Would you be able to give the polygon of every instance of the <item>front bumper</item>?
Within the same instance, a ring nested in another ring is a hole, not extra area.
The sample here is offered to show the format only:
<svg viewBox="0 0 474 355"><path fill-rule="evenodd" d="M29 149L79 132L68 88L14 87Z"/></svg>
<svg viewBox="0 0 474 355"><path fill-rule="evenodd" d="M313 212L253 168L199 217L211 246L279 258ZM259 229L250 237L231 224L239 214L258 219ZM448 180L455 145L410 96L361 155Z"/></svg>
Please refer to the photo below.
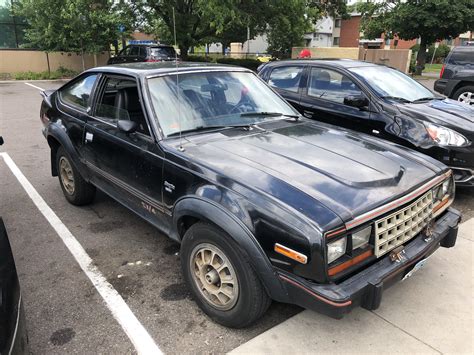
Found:
<svg viewBox="0 0 474 355"><path fill-rule="evenodd" d="M383 291L403 278L408 272L412 270L416 263L428 257L440 246L449 248L455 245L459 223L461 219L461 213L450 207L435 223L432 236L428 238L424 235L420 234L406 245L404 249L404 260L397 262L391 261L389 255L382 257L379 261L353 276L338 284L317 284L290 274L280 272L279 277L286 286L290 302L327 315L334 318L342 318L344 314L348 313L354 308L360 306L369 310L377 309L381 303Z"/></svg>
<svg viewBox="0 0 474 355"><path fill-rule="evenodd" d="M461 186L474 187L474 169L466 168L454 167L450 167L453 172L454 178L457 186Z"/></svg>

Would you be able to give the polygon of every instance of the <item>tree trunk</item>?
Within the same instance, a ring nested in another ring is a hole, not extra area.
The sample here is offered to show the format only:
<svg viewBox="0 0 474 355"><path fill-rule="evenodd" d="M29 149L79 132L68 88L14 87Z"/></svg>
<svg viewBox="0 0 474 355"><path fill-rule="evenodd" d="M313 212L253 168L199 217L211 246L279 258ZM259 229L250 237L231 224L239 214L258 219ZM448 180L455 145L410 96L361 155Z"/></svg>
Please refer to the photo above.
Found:
<svg viewBox="0 0 474 355"><path fill-rule="evenodd" d="M422 38L420 44L419 50L417 54L416 65L415 71L415 75L421 75L424 68L425 68L426 54L427 45L426 41Z"/></svg>
<svg viewBox="0 0 474 355"><path fill-rule="evenodd" d="M180 52L180 56L183 61L189 60L188 59L188 52L189 46L181 45L179 45Z"/></svg>

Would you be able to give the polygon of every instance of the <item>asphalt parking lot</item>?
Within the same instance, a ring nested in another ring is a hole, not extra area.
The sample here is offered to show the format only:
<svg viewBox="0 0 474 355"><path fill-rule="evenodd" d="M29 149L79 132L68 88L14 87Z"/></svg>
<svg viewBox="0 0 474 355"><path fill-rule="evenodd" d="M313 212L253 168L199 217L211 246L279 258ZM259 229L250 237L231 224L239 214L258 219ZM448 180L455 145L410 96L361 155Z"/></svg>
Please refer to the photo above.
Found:
<svg viewBox="0 0 474 355"><path fill-rule="evenodd" d="M189 296L180 274L178 246L126 209L103 194L99 193L94 204L86 207L76 207L66 203L56 178L51 177L48 145L42 135L39 114L40 97L39 89L21 82L1 82L0 87L0 133L5 140L0 152L6 152L44 200L82 246L100 272L117 291L162 351L166 353L224 353L234 349L298 313L302 310L295 306L274 303L265 317L252 327L244 330L234 330L222 327L212 322L202 313ZM23 294L32 353L135 353L135 348L113 316L92 284L57 234L35 205L4 161L0 157L0 214L4 219L15 256ZM474 190L458 190L455 204L464 214L464 220L474 218ZM61 86L61 82L34 82L35 87L51 89ZM470 251L470 293L472 302L472 240L464 243ZM400 298L403 294L403 286L395 289ZM471 301L471 322L465 324L472 331L472 305ZM424 80L423 85L432 86L432 80ZM416 307L411 307L411 312L416 316ZM434 281L428 287L439 287ZM355 316L369 313L361 310ZM442 257L447 259L454 254L446 254Z"/></svg>

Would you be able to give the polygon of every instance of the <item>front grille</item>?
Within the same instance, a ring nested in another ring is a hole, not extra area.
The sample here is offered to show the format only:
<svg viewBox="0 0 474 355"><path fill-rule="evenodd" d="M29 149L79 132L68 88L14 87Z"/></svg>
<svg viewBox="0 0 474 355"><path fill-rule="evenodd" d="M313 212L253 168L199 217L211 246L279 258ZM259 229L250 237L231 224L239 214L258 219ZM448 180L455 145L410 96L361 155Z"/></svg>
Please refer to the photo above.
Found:
<svg viewBox="0 0 474 355"><path fill-rule="evenodd" d="M430 191L406 207L395 212L375 222L375 242L374 253L377 258L414 237L427 225L432 218L433 202L433 193Z"/></svg>

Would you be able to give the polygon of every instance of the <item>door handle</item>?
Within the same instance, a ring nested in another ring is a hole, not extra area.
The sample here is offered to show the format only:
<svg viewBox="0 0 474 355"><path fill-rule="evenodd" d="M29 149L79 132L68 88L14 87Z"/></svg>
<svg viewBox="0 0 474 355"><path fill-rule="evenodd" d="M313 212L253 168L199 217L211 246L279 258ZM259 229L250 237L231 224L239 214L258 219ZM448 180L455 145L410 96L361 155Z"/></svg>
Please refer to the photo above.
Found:
<svg viewBox="0 0 474 355"><path fill-rule="evenodd" d="M307 110L303 110L303 115L306 117L312 118L311 117L315 114L311 111Z"/></svg>
<svg viewBox="0 0 474 355"><path fill-rule="evenodd" d="M85 137L85 143L89 143L93 141L93 134L90 132L86 132Z"/></svg>

